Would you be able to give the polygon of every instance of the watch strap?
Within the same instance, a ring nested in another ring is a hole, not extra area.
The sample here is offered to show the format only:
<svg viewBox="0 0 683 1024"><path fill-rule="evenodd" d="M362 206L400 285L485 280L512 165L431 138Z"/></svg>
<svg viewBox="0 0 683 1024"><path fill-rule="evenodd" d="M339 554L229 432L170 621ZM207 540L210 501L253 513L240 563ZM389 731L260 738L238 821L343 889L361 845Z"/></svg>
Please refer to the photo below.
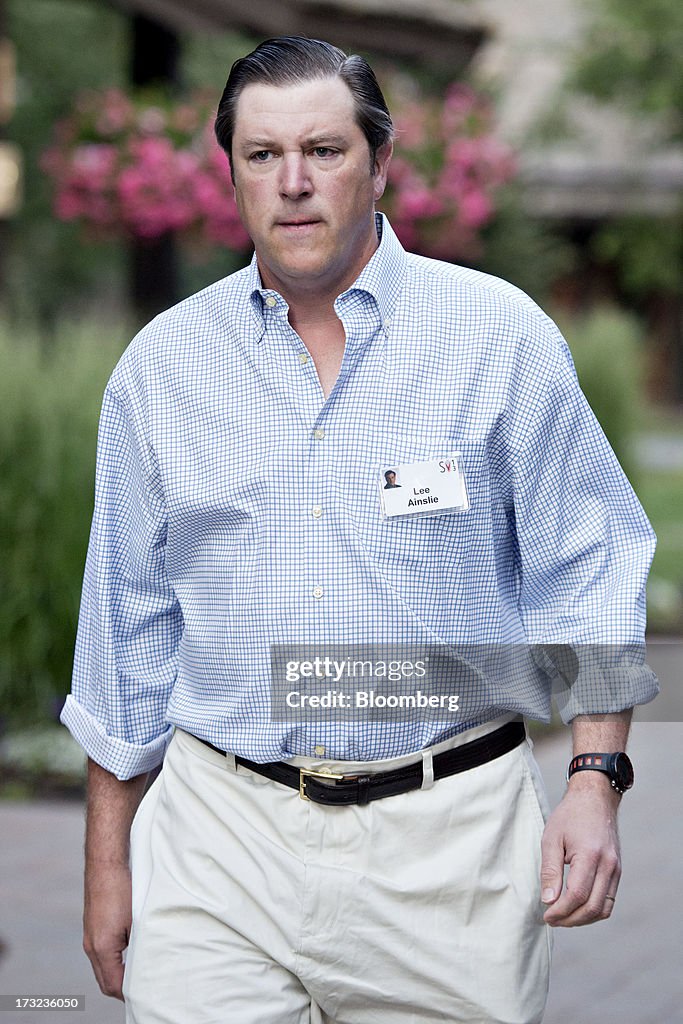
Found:
<svg viewBox="0 0 683 1024"><path fill-rule="evenodd" d="M632 785L632 781L623 783L617 771L617 761L621 752L608 753L604 752L586 752L576 756L570 761L567 771L567 782L576 772L587 770L599 771L607 775L613 788L617 793L622 794ZM621 753L622 758L626 756Z"/></svg>

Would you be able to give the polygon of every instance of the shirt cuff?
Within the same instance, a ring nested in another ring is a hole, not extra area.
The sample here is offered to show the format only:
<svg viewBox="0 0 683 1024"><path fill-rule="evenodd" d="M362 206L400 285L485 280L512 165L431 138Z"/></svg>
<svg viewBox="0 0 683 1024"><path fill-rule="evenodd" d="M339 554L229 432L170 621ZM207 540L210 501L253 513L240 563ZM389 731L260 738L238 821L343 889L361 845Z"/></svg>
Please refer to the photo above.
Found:
<svg viewBox="0 0 683 1024"><path fill-rule="evenodd" d="M641 669L604 671L592 677L590 673L582 674L570 688L562 687L554 693L560 715L565 724L569 724L576 716L612 714L652 701L659 694L659 687L656 675L645 665Z"/></svg>
<svg viewBox="0 0 683 1024"><path fill-rule="evenodd" d="M68 695L60 716L61 721L91 759L122 781L150 771L157 767L163 760L167 746L173 734L173 727L169 726L162 735L145 744L135 744L107 734L102 724L75 699L72 695Z"/></svg>

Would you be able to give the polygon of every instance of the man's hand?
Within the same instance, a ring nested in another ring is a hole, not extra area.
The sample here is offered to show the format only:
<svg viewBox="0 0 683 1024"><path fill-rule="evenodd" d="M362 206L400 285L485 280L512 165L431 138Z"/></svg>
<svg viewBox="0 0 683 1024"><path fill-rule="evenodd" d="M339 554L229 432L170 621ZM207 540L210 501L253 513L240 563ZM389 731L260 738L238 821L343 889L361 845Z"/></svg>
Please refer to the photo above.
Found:
<svg viewBox="0 0 683 1024"><path fill-rule="evenodd" d="M99 986L105 995L123 999L122 988L124 970L123 953L128 944L132 918L132 896L129 863L129 840L132 821L145 789L147 774L137 776L127 781L121 781L90 759L88 765L88 791L85 859L84 934L83 947L92 964Z"/></svg>
<svg viewBox="0 0 683 1024"><path fill-rule="evenodd" d="M606 919L612 912L614 901L607 898L616 896L621 870L616 814L620 798L611 787L607 778L597 773L589 773L595 777L588 780L573 777L563 799L549 819L543 835L541 881L543 902L550 905L544 916L546 923L555 926L572 927ZM570 865L565 888L562 892L564 864Z"/></svg>
<svg viewBox="0 0 683 1024"><path fill-rule="evenodd" d="M91 962L99 987L105 995L123 999L122 988L124 970L122 954L128 944L131 925L131 873L126 867L106 864L97 866L90 864L86 868L85 889L83 947Z"/></svg>
<svg viewBox="0 0 683 1024"><path fill-rule="evenodd" d="M543 919L552 926L572 927L606 919L612 912L621 874L620 852L616 818L621 797L612 787L606 775L598 771L583 771L572 776L563 799L549 819L543 834L541 880L543 902L550 906ZM572 723L574 755L590 752L612 752L625 749L631 720L631 709L616 713L593 716L577 716ZM564 893L562 889L564 864L569 866Z"/></svg>

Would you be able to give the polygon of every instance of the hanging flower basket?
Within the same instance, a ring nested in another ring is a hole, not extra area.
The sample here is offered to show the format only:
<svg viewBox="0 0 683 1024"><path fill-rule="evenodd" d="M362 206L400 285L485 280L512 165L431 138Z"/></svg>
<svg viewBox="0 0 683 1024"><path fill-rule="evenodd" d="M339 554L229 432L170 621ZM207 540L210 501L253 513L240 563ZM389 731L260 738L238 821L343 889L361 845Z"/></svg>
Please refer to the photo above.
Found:
<svg viewBox="0 0 683 1024"><path fill-rule="evenodd" d="M88 92L78 97L71 115L56 126L53 144L43 153L42 168L51 177L54 188L53 210L60 220L82 222L92 239L117 238L156 239L170 232L184 233L199 245L220 245L241 252L251 244L237 213L227 158L213 138L213 98L200 93L185 101L173 103L149 96L134 100L118 89L109 89L103 92Z"/></svg>
<svg viewBox="0 0 683 1024"><path fill-rule="evenodd" d="M455 261L476 258L482 251L481 231L495 216L498 195L502 187L514 177L516 166L513 150L494 135L494 112L489 100L465 85L454 82L440 99L417 94L405 95L406 79L396 81L399 92L392 105L396 110L395 123L397 138L394 157L390 166L387 191L380 205L389 215L393 226L406 248L436 258Z"/></svg>

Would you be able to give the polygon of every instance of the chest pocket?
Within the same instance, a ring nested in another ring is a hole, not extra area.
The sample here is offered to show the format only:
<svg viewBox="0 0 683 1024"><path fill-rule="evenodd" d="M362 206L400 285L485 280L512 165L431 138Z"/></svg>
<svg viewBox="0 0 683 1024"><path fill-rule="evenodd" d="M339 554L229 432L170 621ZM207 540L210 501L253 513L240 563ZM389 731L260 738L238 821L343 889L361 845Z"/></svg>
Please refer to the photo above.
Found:
<svg viewBox="0 0 683 1024"><path fill-rule="evenodd" d="M429 580L454 573L476 550L477 532L487 528L489 509L486 500L488 485L485 442L464 442L455 438L432 439L383 436L378 439L371 452L366 453L362 469L367 488L364 502L356 500L349 510L360 545L389 581L410 577L413 583L422 580L428 586ZM470 504L467 511L449 511L426 515L386 518L382 513L381 490L384 483L384 471L390 468L446 458L457 452L461 453L463 474Z"/></svg>

